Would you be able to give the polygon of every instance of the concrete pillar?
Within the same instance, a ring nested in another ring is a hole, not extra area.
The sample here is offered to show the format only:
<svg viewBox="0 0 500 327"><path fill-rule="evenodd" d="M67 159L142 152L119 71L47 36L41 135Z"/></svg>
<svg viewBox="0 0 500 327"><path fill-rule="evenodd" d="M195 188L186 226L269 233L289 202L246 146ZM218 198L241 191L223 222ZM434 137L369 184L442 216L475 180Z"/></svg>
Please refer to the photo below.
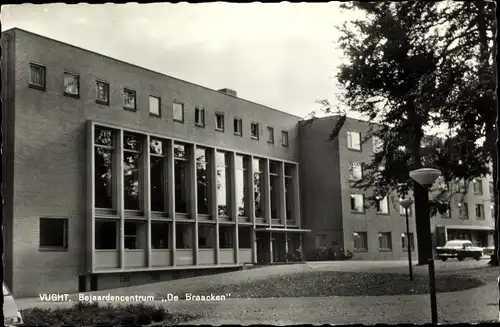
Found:
<svg viewBox="0 0 500 327"><path fill-rule="evenodd" d="M144 214L147 219L146 228L146 245L145 249L146 253L146 266L150 267L152 266L151 257L151 251L152 253L151 244L151 197L150 190L151 192L150 183L151 178L150 169L150 149L149 145L150 141L150 136L146 135L143 140L142 159L142 185L143 187L142 192L143 196L142 201L142 206Z"/></svg>
<svg viewBox="0 0 500 327"><path fill-rule="evenodd" d="M217 164L216 159L217 149L212 147L209 152L209 156L208 161L209 165L208 166L209 174L208 172L210 188L209 189L209 193L211 218L215 221L215 260L216 264L220 264L220 254L219 233L220 235L219 226L218 212L217 193Z"/></svg>
<svg viewBox="0 0 500 327"><path fill-rule="evenodd" d="M198 241L199 237L197 207L197 163L195 154L197 145L193 143L190 147L189 156L189 171L190 191L189 189L190 202L189 200L191 218L194 219L194 230L193 237L194 241L193 252L193 260L195 266L199 264L198 252L199 254L199 243Z"/></svg>
<svg viewBox="0 0 500 327"><path fill-rule="evenodd" d="M115 169L117 176L117 182L116 186L117 194L117 212L120 218L119 231L119 246L120 268L123 270L126 264L125 261L124 233L125 229L125 217L124 194L124 169L123 162L124 158L123 145L124 132L120 129L117 133L117 140L116 144L117 148L117 153L115 165L116 169Z"/></svg>
<svg viewBox="0 0 500 327"><path fill-rule="evenodd" d="M168 217L172 220L170 240L171 256L171 260L172 266L176 266L176 227L175 204L175 186L174 163L174 143L171 139L166 142L166 157L165 164L167 180L167 194L168 200L167 204L168 212Z"/></svg>
<svg viewBox="0 0 500 327"><path fill-rule="evenodd" d="M235 263L238 264L239 262L239 239L238 230L239 226L238 211L238 203L236 187L236 153L232 152L227 152L230 158L229 162L230 180L231 185L230 189L231 193L231 215L235 222L235 226L234 233L235 231L234 243L235 249L234 247L235 253Z"/></svg>

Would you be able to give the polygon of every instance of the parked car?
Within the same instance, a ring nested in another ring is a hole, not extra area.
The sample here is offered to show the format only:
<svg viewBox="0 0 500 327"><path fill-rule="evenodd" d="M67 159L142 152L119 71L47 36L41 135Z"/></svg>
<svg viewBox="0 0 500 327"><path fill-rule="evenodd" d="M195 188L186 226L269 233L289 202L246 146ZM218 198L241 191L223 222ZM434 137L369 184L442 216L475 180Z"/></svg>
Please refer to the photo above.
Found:
<svg viewBox="0 0 500 327"><path fill-rule="evenodd" d="M14 299L10 291L4 283L3 285L4 305L3 309L4 317L4 326L7 327L15 326L23 324L23 320L19 310L18 309Z"/></svg>
<svg viewBox="0 0 500 327"><path fill-rule="evenodd" d="M445 261L449 258L456 258L460 261L462 261L466 258L473 258L477 260L480 260L483 254L483 248L473 246L471 241L465 240L450 240L442 247L436 247L436 257L442 259L440 260Z"/></svg>

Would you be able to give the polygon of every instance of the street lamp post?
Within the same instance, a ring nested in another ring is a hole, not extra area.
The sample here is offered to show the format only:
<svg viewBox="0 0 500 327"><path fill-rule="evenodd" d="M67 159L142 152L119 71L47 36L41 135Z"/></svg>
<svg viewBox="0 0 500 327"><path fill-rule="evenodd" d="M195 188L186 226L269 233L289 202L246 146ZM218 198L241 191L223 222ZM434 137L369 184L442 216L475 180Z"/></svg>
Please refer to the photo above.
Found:
<svg viewBox="0 0 500 327"><path fill-rule="evenodd" d="M430 290L431 310L432 323L438 323L437 310L436 290L435 285L435 270L433 254L432 247L432 237L430 229L426 232L428 232L428 240L431 245L430 251L427 255L428 263L429 285ZM423 168L415 170L409 172L409 177L425 188L428 193L430 186L432 186L436 179L441 176L441 172L439 170L430 168Z"/></svg>
<svg viewBox="0 0 500 327"><path fill-rule="evenodd" d="M412 260L411 257L411 245L409 235L410 235L409 228L409 209L413 203L413 200L409 199L401 199L399 202L401 206L405 209L406 225L406 239L408 255L409 271L410 281L413 281Z"/></svg>

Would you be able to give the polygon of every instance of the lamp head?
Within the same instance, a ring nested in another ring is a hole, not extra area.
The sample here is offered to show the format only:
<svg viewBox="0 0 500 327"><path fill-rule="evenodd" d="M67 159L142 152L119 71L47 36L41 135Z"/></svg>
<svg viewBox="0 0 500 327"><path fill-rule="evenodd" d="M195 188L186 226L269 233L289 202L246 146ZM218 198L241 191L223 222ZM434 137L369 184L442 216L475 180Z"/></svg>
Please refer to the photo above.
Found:
<svg viewBox="0 0 500 327"><path fill-rule="evenodd" d="M410 171L409 175L411 179L412 179L422 186L427 187L428 187L432 186L436 179L441 176L441 171L437 170L438 169L426 168L422 168L416 170Z"/></svg>
<svg viewBox="0 0 500 327"><path fill-rule="evenodd" d="M399 203L403 208L407 209L411 207L414 202L412 199L401 199L399 202Z"/></svg>

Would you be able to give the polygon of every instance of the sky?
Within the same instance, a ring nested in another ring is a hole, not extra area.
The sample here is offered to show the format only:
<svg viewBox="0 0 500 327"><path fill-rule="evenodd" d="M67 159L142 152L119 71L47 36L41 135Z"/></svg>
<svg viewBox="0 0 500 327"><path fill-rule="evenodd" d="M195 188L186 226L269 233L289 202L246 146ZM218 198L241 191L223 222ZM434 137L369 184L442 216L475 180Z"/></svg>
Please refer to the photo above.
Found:
<svg viewBox="0 0 500 327"><path fill-rule="evenodd" d="M55 4L34 5L30 4L2 6L1 16L2 30L17 27L181 79L213 89L230 88L238 91L238 96L300 117L307 117L313 110L317 111L321 106L314 102L327 98L331 103L336 104L336 97L340 90L335 78L337 70L342 61L342 52L335 43L340 35L335 27L348 20L359 18L359 14L340 11L339 2L319 3L280 3L266 4L260 3L240 4L217 2L202 4L191 4L185 3L77 5ZM361 118L358 114L348 111L348 117Z"/></svg>

